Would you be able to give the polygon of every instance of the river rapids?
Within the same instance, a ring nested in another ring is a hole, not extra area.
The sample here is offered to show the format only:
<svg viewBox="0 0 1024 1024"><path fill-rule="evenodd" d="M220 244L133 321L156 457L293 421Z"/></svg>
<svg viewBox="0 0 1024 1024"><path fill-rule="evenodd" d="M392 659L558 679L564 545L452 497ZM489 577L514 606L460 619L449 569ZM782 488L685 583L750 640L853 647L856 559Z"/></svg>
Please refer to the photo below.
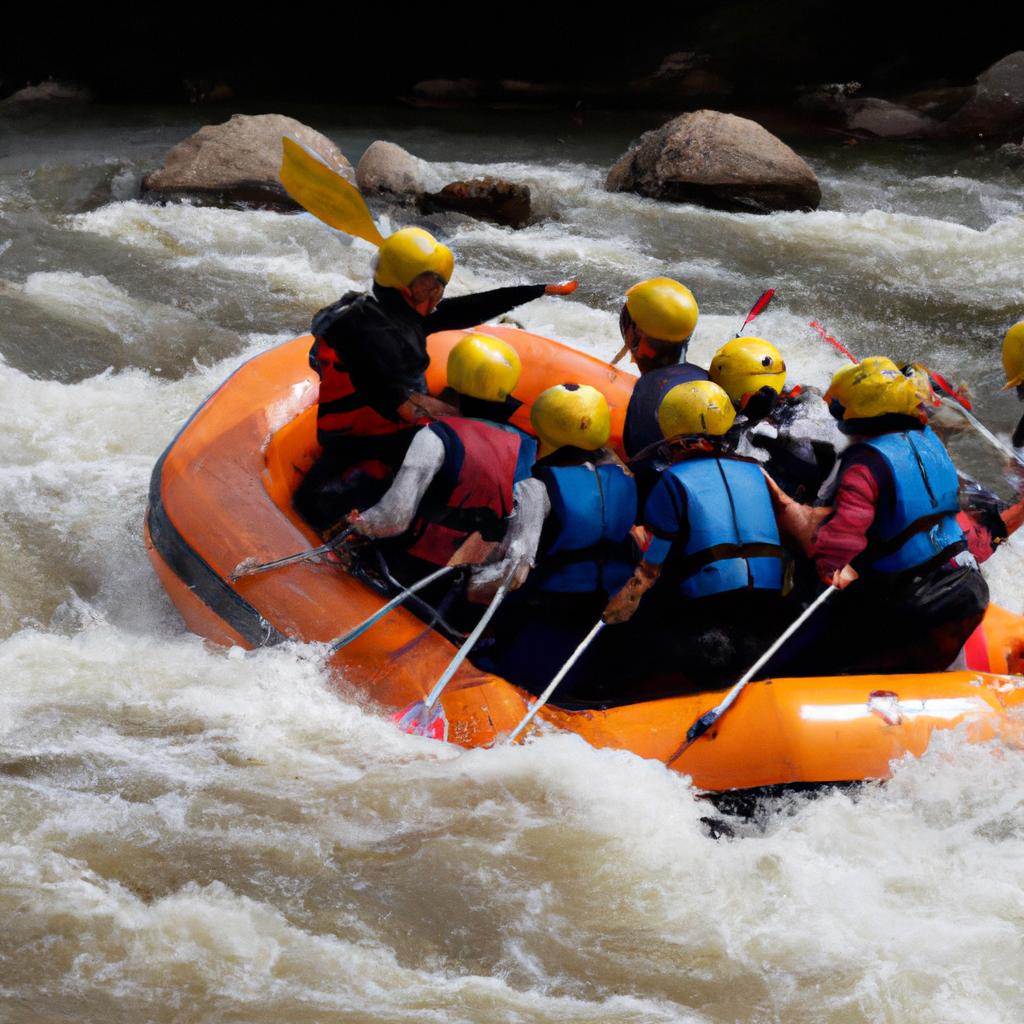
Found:
<svg viewBox="0 0 1024 1024"><path fill-rule="evenodd" d="M213 648L187 632L155 579L142 547L142 520L151 466L192 409L243 359L305 330L315 309L368 282L372 249L305 216L140 203L137 183L173 143L231 112L81 107L41 107L0 115L0 694L0 1020L12 1024L46 1021L149 1022L666 1022L1008 1024L1024 1017L1024 754L942 733L922 760L897 763L889 784L780 801L771 812L716 841L702 822L714 809L664 766L553 734L520 748L470 752L401 734L326 673L321 650L294 646L249 654ZM418 221L453 245L459 261L449 294L578 276L581 288L569 299L543 298L513 312L521 325L608 358L618 350L617 313L625 287L660 273L688 282L702 308L690 358L705 364L767 286L779 290L756 330L782 347L793 381L824 385L842 360L807 324L816 319L856 353L920 359L971 389L978 415L1005 439L1022 411L1013 395L1001 392L1000 340L1024 311L1024 212L1020 180L983 150L795 141L823 184L822 210L813 214L733 215L604 192L604 173L640 128L621 119L321 109L289 112L331 136L354 163L373 138L388 137L429 161L438 183L487 171L530 184L539 221L518 233L447 214ZM985 567L995 600L1023 612L1024 540L1011 540ZM959 464L1007 496L1001 461L967 434L953 445ZM385 230L405 223L397 210L375 209Z"/></svg>

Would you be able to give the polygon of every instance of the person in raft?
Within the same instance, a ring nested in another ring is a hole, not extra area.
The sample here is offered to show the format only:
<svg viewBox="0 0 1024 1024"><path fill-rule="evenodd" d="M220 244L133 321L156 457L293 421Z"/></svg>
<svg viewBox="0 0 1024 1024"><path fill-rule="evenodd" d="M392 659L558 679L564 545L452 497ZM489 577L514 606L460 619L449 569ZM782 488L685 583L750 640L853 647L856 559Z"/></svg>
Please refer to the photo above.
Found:
<svg viewBox="0 0 1024 1024"><path fill-rule="evenodd" d="M689 686L698 689L727 684L752 663L784 628L789 616L783 595L785 572L781 534L765 474L755 461L735 455L722 442L736 415L728 395L711 381L695 381L674 386L665 396L658 411L658 421L671 462L662 469L642 511L641 522L653 538L630 579L608 603L602 616L609 625L623 623L635 616L633 650L658 651L658 669L667 677L668 692L680 690L678 672L686 671ZM651 664L642 666L651 675Z"/></svg>
<svg viewBox="0 0 1024 1024"><path fill-rule="evenodd" d="M624 344L640 373L627 408L623 434L623 447L628 459L644 469L651 460L651 449L663 440L658 424L658 410L665 395L676 385L697 380L708 380L708 374L704 369L686 361L687 344L695 328L699 313L696 301L691 291L679 282L666 277L657 277L637 283L626 292L626 299L621 311L619 325Z"/></svg>
<svg viewBox="0 0 1024 1024"><path fill-rule="evenodd" d="M795 669L803 674L927 672L949 668L988 607L988 589L957 520L959 483L955 466L928 423L920 389L886 357L872 357L837 371L824 398L851 443L842 454L830 515L819 525L810 550L821 580L842 590L811 619Z"/></svg>
<svg viewBox="0 0 1024 1024"><path fill-rule="evenodd" d="M322 531L355 505L365 508L384 493L411 440L416 426L453 413L454 409L428 393L424 375L429 363L426 340L432 332L472 327L544 294L568 294L577 288L574 280L560 284L512 286L450 299L441 298L455 268L453 252L424 230L412 227L396 231L379 246L370 293L349 292L313 316L310 364L320 377L316 436L324 452L298 489L294 501L302 516Z"/></svg>
<svg viewBox="0 0 1024 1024"><path fill-rule="evenodd" d="M784 493L801 502L813 503L822 485L833 471L839 453L848 443L821 401L822 391L798 385L786 391L786 365L777 347L763 338L748 336L731 340L715 353L709 367L709 378L725 390L740 417L727 438L738 454L756 459Z"/></svg>
<svg viewBox="0 0 1024 1024"><path fill-rule="evenodd" d="M986 561L1024 522L1024 502L1019 495L1015 504L1004 500L958 467L960 510L957 521L964 533L971 553L979 563ZM968 422L937 396L942 392L950 393L959 400L965 395L965 391L951 392L943 379L919 363L900 365L901 372L915 383L930 425L944 445L948 443L948 434L967 428ZM1011 459L1007 476L1020 492L1022 481L1019 466Z"/></svg>
<svg viewBox="0 0 1024 1024"><path fill-rule="evenodd" d="M631 533L638 513L635 480L607 445L610 434L610 410L605 396L591 385L568 383L548 388L536 398L531 409L531 423L540 441L539 456L532 473L543 485L541 493L543 524L535 567L523 587L510 597L495 620L492 645L485 655L486 667L537 694L548 683L600 616L611 594L616 593L631 576L637 559ZM604 646L600 637L559 686L560 701L598 698L609 675L604 669Z"/></svg>
<svg viewBox="0 0 1024 1024"><path fill-rule="evenodd" d="M1015 389L1019 400L1024 401L1024 319L1011 326L1004 337L1002 347L1002 360L1007 380L1003 390ZM1022 416L1012 435L1012 443L1015 448L1024 448L1024 416Z"/></svg>
<svg viewBox="0 0 1024 1024"><path fill-rule="evenodd" d="M474 568L466 593L471 601L485 601L511 571L513 588L521 585L529 571L540 533L542 484L530 477L538 442L506 421L521 404L511 396L520 379L521 361L514 348L498 338L474 332L461 339L449 352L446 378L459 414L441 415L415 433L393 482L378 502L365 511L352 511L346 518L347 524L366 539L401 538L400 578L417 579L450 562L462 545L475 533L493 545L488 564Z"/></svg>

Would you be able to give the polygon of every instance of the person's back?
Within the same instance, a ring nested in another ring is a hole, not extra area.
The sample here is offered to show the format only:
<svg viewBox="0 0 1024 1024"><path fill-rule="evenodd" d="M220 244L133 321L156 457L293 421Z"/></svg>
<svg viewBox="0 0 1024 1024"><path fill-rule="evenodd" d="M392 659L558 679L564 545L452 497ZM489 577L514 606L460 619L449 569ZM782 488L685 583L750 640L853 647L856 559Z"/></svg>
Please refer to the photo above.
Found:
<svg viewBox="0 0 1024 1024"><path fill-rule="evenodd" d="M525 579L540 531L522 536L529 509L529 474L536 455L536 441L505 422L519 404L511 395L522 371L518 355L508 343L480 332L461 338L448 355L448 380L465 415L443 417L417 432L394 480L382 498L365 512L352 511L345 521L365 538L396 540L389 549L399 578L410 581L425 575L434 567L448 564L462 545L475 533L493 546L489 565L475 567L467 592L472 600L487 600L496 576L498 583L513 572L517 587ZM513 516L513 508L519 508L523 515Z"/></svg>
<svg viewBox="0 0 1024 1024"><path fill-rule="evenodd" d="M653 666L670 678L684 671L689 689L724 685L757 657L776 635L787 611L783 600L784 554L769 490L761 467L726 450L719 440L733 424L735 413L726 393L712 382L692 382L669 391L658 414L671 463L663 468L644 506L641 521L652 538L632 579L608 604L604 618L611 623L625 622L640 607L631 627L637 648L654 653Z"/></svg>
<svg viewBox="0 0 1024 1024"><path fill-rule="evenodd" d="M610 432L610 411L605 397L592 386L569 383L547 389L533 403L530 419L540 441L540 456L533 468L534 483L539 486L544 521L534 567L524 587L512 596L494 624L494 639L486 667L537 693L549 682L599 617L608 597L630 577L635 561L631 530L636 520L637 496L633 477L606 446ZM609 670L606 641L600 637L559 686L559 702L601 701L615 673Z"/></svg>
<svg viewBox="0 0 1024 1024"><path fill-rule="evenodd" d="M837 372L825 397L852 442L842 456L830 516L818 528L812 552L821 580L842 589L817 618L813 634L809 633L798 663L801 672L823 674L833 671L889 672L938 671L948 667L983 616L989 593L957 521L959 482L954 464L929 426L914 384L887 358L873 357Z"/></svg>
<svg viewBox="0 0 1024 1024"><path fill-rule="evenodd" d="M665 395L676 385L696 380L708 380L707 371L686 361L686 347L698 320L698 306L690 290L680 283L668 278L653 278L636 284L628 290L620 315L620 330L624 343L623 355L627 350L640 371L627 409L623 433L623 448L629 460L643 458L648 449L662 440L657 417L658 409Z"/></svg>

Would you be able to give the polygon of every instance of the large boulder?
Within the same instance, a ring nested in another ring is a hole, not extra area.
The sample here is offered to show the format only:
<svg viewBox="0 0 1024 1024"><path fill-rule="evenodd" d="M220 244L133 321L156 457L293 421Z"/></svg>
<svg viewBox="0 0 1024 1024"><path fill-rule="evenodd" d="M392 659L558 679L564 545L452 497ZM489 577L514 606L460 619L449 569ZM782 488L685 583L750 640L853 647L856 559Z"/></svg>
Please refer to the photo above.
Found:
<svg viewBox="0 0 1024 1024"><path fill-rule="evenodd" d="M488 176L480 179L454 182L447 185L438 193L429 193L423 196L420 208L427 213L446 211L461 212L477 219L492 221L502 225L517 228L524 226L529 220L531 195L529 187L498 178Z"/></svg>
<svg viewBox="0 0 1024 1024"><path fill-rule="evenodd" d="M660 128L644 134L638 143L613 166L605 183L608 191L629 191L660 200L695 203L717 209L765 213L782 210L810 210L818 207L821 195L817 179L805 162L790 148L754 121L710 110L701 110L674 118Z"/></svg>
<svg viewBox="0 0 1024 1024"><path fill-rule="evenodd" d="M945 133L950 135L991 136L1002 138L1018 134L1024 127L1024 51L1017 51L999 61L978 77L974 94L944 125Z"/></svg>
<svg viewBox="0 0 1024 1024"><path fill-rule="evenodd" d="M282 155L282 136L289 135L315 152L333 169L351 181L354 177L351 165L333 142L295 119L278 114L248 115L235 114L224 124L206 126L169 150L161 169L146 176L142 183L143 192L164 200L188 198L216 205L246 204L263 208L290 211L299 208L284 190L278 178Z"/></svg>
<svg viewBox="0 0 1024 1024"><path fill-rule="evenodd" d="M422 161L394 143L378 140L370 145L358 163L355 174L358 186L365 193L401 198L418 198L424 191Z"/></svg>

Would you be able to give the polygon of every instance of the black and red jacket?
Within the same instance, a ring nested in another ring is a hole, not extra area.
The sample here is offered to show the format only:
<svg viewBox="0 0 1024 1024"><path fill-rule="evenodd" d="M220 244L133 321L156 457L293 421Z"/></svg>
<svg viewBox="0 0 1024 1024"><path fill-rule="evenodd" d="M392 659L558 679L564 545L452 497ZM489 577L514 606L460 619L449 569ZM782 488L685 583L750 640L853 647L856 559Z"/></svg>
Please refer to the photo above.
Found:
<svg viewBox="0 0 1024 1024"><path fill-rule="evenodd" d="M317 419L318 441L326 447L352 437L388 434L409 428L396 412L412 393L426 393L425 372L429 363L426 340L431 332L472 327L543 294L544 285L515 286L443 300L429 316L423 317L406 303L399 290L374 285L371 293L350 292L314 316L311 329L315 339L308 358L321 379Z"/></svg>

